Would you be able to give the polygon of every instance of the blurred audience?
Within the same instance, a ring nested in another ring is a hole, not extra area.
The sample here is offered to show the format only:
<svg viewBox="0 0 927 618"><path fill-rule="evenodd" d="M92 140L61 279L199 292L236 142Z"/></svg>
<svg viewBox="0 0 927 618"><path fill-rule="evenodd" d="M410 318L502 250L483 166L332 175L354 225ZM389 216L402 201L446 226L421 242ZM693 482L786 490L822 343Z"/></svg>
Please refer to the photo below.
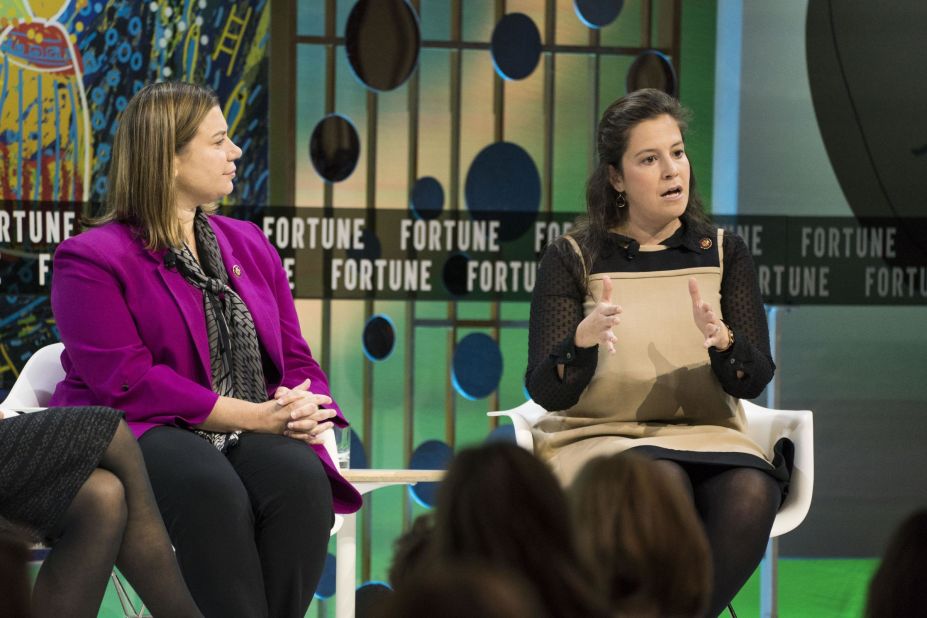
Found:
<svg viewBox="0 0 927 618"><path fill-rule="evenodd" d="M411 575L418 571L420 566L424 563L428 552L433 547L434 527L434 522L431 514L424 514L416 518L409 529L395 541L393 557L388 574L389 583L394 590L400 588Z"/></svg>
<svg viewBox="0 0 927 618"><path fill-rule="evenodd" d="M0 541L0 616L14 618L27 618L31 615L30 610L30 589L27 566L29 551L26 541L18 535L5 530L6 525L0 521Z"/></svg>
<svg viewBox="0 0 927 618"><path fill-rule="evenodd" d="M568 491L579 550L599 591L607 600L614 615L641 618L702 616L706 613L711 592L712 570L708 541L690 498L666 477L654 462L627 452L622 454L594 459L585 465Z"/></svg>
<svg viewBox="0 0 927 618"><path fill-rule="evenodd" d="M462 562L480 564L523 577L536 593L544 610L548 615L559 618L577 617L590 618L606 615L604 604L592 587L590 578L581 562L576 548L565 495L553 474L546 465L530 453L514 445L501 443L492 443L461 451L454 459L440 488L435 516L435 534L430 559L435 560L439 570L446 565Z"/></svg>
<svg viewBox="0 0 927 618"><path fill-rule="evenodd" d="M444 618L556 618L543 609L536 594L528 584L515 572L479 563L444 564L440 569L413 571L387 602L382 605L374 614L377 618L431 618L437 616ZM581 615L577 614L557 614L562 615Z"/></svg>
<svg viewBox="0 0 927 618"><path fill-rule="evenodd" d="M923 567L927 561L927 509L922 509L910 515L893 534L881 563L871 580L865 618L893 618L903 616L907 618L927 617L927 602L923 599L927 588L927 570Z"/></svg>

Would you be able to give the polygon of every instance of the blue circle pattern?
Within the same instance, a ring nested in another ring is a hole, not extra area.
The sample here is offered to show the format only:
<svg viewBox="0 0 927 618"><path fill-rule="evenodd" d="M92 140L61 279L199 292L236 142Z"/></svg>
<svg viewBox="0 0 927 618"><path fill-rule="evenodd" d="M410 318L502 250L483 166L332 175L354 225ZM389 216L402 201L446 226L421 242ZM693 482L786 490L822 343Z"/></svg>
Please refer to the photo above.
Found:
<svg viewBox="0 0 927 618"><path fill-rule="evenodd" d="M326 600L330 598L334 595L336 586L336 557L329 552L326 556L322 574L314 595L317 600Z"/></svg>
<svg viewBox="0 0 927 618"><path fill-rule="evenodd" d="M409 465L410 469L417 470L447 469L453 454L452 449L446 444L437 440L429 440L420 444L414 451L411 457ZM428 508L433 508L436 502L438 488L441 484L437 482L420 482L408 487L409 494L419 505Z"/></svg>
<svg viewBox="0 0 927 618"><path fill-rule="evenodd" d="M464 397L471 400L481 399L489 395L497 388L502 375L503 365L503 359L497 342L484 333L471 333L459 341L454 352L452 364L452 381L455 389Z"/></svg>
<svg viewBox="0 0 927 618"><path fill-rule="evenodd" d="M574 9L578 17L587 27L595 29L605 27L614 21L620 13L624 4L623 0L574 0Z"/></svg>
<svg viewBox="0 0 927 618"><path fill-rule="evenodd" d="M495 69L500 76L509 80L519 80L528 77L535 69L539 63L541 51L541 38L537 27L531 18L522 13L511 13L506 15L496 24L491 38L490 49Z"/></svg>
<svg viewBox="0 0 927 618"><path fill-rule="evenodd" d="M501 218L500 240L515 240L532 227L540 207L541 185L540 174L531 156L519 145L505 141L493 143L482 149L473 160L467 173L465 185L465 198L467 207L475 220Z"/></svg>
<svg viewBox="0 0 927 618"><path fill-rule="evenodd" d="M351 441L350 464L352 468L359 469L363 469L368 468L368 460L364 445L356 432L351 428Z"/></svg>
<svg viewBox="0 0 927 618"><path fill-rule="evenodd" d="M444 205L444 191L439 181L433 177L427 176L418 179L413 186L410 198L410 206L413 213L417 218L424 220L430 220L435 219L440 216Z"/></svg>
<svg viewBox="0 0 927 618"><path fill-rule="evenodd" d="M391 355L395 348L396 329L392 320L386 314L376 314L366 321L362 337L362 346L364 355L372 362L384 361Z"/></svg>

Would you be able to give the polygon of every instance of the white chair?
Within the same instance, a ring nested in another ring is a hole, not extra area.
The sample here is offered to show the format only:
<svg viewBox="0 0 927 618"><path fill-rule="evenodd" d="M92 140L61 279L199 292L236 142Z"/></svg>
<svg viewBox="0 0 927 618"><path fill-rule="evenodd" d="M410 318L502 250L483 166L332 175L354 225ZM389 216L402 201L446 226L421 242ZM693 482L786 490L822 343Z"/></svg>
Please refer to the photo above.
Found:
<svg viewBox="0 0 927 618"><path fill-rule="evenodd" d="M811 504L814 477L813 430L813 416L811 411L773 410L742 400L747 421L747 434L770 455L775 444L780 438L788 438L793 442L795 449L789 492L778 512L770 534L770 542L763 565L761 584L765 604L771 595L774 608L777 579L776 569L778 554L777 537L791 531L801 524L808 512ZM489 416L510 418L515 432L516 441L519 446L533 452L534 442L531 430L544 415L549 413L531 399L517 407L504 411L488 412Z"/></svg>
<svg viewBox="0 0 927 618"><path fill-rule="evenodd" d="M3 408L32 412L42 410L47 404L56 386L66 375L59 359L65 347L61 342L41 347L28 359L8 395L0 405ZM130 597L125 586L114 569L111 579L126 618L138 618L148 616L143 605L138 608ZM337 462L337 452L334 432L330 430L325 432L325 447L333 462ZM330 534L335 535L342 526L344 519L343 515L336 515L334 524Z"/></svg>

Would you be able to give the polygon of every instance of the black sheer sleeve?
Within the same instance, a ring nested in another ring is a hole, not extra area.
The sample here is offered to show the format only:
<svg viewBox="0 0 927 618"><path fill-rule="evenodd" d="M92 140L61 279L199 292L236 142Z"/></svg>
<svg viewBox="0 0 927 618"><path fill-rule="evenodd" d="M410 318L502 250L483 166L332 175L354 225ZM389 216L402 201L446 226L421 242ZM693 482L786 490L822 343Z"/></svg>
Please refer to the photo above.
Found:
<svg viewBox="0 0 927 618"><path fill-rule="evenodd" d="M582 268L579 258L564 240L560 239L548 247L540 262L530 308L529 335L529 357L525 380L527 389L533 400L547 410L564 410L575 404L593 376L597 365L598 347L578 348L574 346L575 330L583 318L584 283L577 274ZM564 375L560 378L557 365L564 365Z"/></svg>
<svg viewBox="0 0 927 618"><path fill-rule="evenodd" d="M739 398L750 399L757 397L773 377L775 366L771 358L767 322L753 262L745 243L740 237L732 233L725 233L723 242L724 256L724 267L721 288L721 308L724 320L734 333L734 344L722 353L710 347L709 352L712 368L726 393Z"/></svg>

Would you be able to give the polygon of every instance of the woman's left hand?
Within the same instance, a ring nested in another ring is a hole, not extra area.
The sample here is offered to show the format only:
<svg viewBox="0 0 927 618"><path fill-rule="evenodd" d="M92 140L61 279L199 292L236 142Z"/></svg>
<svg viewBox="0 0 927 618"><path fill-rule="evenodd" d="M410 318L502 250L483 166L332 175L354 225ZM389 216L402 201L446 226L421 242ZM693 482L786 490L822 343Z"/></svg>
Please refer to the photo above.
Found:
<svg viewBox="0 0 927 618"><path fill-rule="evenodd" d="M303 441L309 444L321 444L325 441L321 436L323 432L331 428L334 423L325 421L336 416L336 410L319 407L332 403L331 398L325 395L312 393L309 389L312 382L308 379L299 385L291 389L281 386L274 392L274 396L280 406L296 402L300 403L291 414L291 419L288 423L283 435L295 439Z"/></svg>
<svg viewBox="0 0 927 618"><path fill-rule="evenodd" d="M704 337L704 348L714 347L719 350L726 350L730 345L730 333L726 325L721 321L707 302L702 301L696 279L693 277L688 280L688 288L692 302L693 318L696 326Z"/></svg>

